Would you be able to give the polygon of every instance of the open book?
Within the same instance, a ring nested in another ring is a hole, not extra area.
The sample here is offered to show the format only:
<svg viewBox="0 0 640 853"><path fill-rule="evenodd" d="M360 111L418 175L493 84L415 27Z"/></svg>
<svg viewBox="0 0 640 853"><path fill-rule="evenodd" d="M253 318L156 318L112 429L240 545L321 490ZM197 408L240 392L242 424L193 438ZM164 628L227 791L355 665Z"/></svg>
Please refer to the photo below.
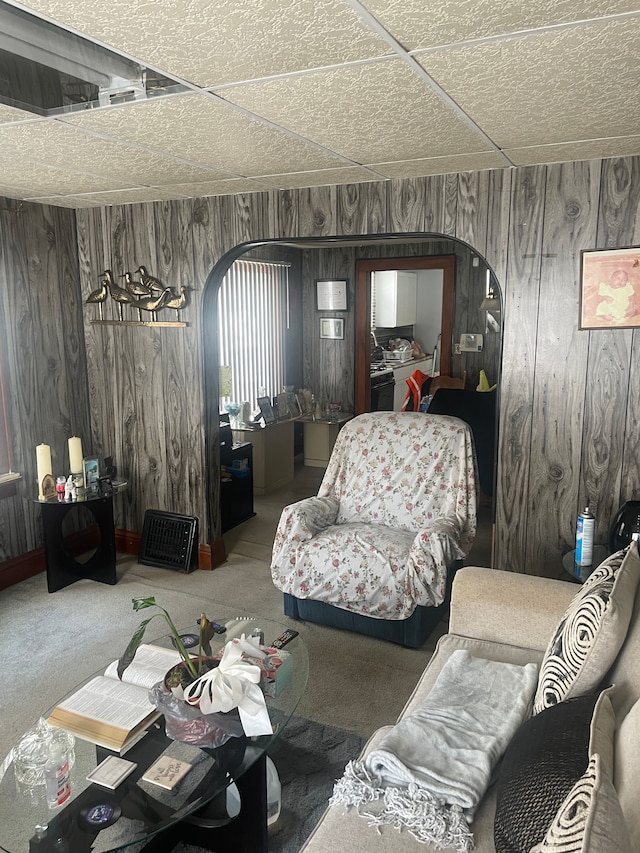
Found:
<svg viewBox="0 0 640 853"><path fill-rule="evenodd" d="M148 700L148 691L153 685L162 680L169 669L182 659L177 651L143 643L138 649L133 661L123 674L122 682L117 675L117 661L112 662L105 671L104 675L95 677L55 707L48 719L49 723L65 729L86 740L121 753L131 746L160 714Z"/></svg>

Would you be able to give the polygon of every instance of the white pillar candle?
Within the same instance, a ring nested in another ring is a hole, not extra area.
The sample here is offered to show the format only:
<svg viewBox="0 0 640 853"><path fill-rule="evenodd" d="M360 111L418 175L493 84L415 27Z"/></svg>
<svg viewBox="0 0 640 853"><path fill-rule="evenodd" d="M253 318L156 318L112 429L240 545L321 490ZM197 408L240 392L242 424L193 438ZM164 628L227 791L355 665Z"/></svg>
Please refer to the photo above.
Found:
<svg viewBox="0 0 640 853"><path fill-rule="evenodd" d="M82 473L83 469L83 455L81 438L75 436L68 439L70 470L71 473Z"/></svg>
<svg viewBox="0 0 640 853"><path fill-rule="evenodd" d="M41 444L36 447L37 475L39 497L43 497L42 490L42 481L45 475L52 474L51 450L49 445Z"/></svg>

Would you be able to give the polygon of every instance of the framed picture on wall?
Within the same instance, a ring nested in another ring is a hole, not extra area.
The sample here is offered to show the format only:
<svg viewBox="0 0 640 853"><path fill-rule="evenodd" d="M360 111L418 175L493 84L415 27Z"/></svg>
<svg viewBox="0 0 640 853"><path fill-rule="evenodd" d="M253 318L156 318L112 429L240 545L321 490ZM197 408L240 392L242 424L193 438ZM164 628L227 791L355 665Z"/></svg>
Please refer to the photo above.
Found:
<svg viewBox="0 0 640 853"><path fill-rule="evenodd" d="M580 287L580 306L579 329L603 329L640 327L640 247L605 250L583 250L581 254Z"/></svg>
<svg viewBox="0 0 640 853"><path fill-rule="evenodd" d="M347 299L348 279L337 280L325 279L316 279L316 309L319 311L346 311L348 304Z"/></svg>
<svg viewBox="0 0 640 853"><path fill-rule="evenodd" d="M340 318L322 318L320 321L320 339L330 339L339 340L344 339L344 319Z"/></svg>

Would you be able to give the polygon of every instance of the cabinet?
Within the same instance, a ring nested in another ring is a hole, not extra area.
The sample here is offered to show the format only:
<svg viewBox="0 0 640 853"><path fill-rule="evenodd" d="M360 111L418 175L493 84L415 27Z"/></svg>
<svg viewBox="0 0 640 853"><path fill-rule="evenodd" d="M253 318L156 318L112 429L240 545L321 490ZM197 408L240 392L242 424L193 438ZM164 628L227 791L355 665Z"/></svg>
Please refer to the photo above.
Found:
<svg viewBox="0 0 640 853"><path fill-rule="evenodd" d="M350 420L353 416L350 414L342 416L336 420L313 420L310 415L303 418L304 438L304 465L314 467L321 467L326 468L338 433L343 424Z"/></svg>
<svg viewBox="0 0 640 853"><path fill-rule="evenodd" d="M220 459L221 465L231 476L221 478L220 497L221 527L223 533L255 515L253 508L253 449L251 443L242 443L221 448ZM240 467L234 468L234 462Z"/></svg>
<svg viewBox="0 0 640 853"><path fill-rule="evenodd" d="M293 481L294 475L294 420L285 420L253 430L233 429L234 440L240 442L251 441L253 445L253 487L256 495L265 495Z"/></svg>
<svg viewBox="0 0 640 853"><path fill-rule="evenodd" d="M390 328L416 324L417 273L412 271L397 271L378 271L374 272L375 292L375 321L377 327Z"/></svg>

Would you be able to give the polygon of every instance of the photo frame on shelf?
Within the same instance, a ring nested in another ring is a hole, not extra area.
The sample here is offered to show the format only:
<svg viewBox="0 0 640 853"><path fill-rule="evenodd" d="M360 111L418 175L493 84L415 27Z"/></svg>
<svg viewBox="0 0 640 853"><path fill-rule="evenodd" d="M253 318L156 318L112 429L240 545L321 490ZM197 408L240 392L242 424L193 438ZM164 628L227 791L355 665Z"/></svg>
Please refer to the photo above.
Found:
<svg viewBox="0 0 640 853"><path fill-rule="evenodd" d="M340 340L344 339L344 319L340 318L320 318L320 338L325 339Z"/></svg>
<svg viewBox="0 0 640 853"><path fill-rule="evenodd" d="M581 255L580 284L580 305L579 328L583 330L594 329L633 328L640 327L640 247L602 250L582 250Z"/></svg>
<svg viewBox="0 0 640 853"><path fill-rule="evenodd" d="M276 422L276 416L273 410L270 398L265 396L257 398L258 407L266 425L272 424Z"/></svg>
<svg viewBox="0 0 640 853"><path fill-rule="evenodd" d="M83 474L84 484L86 489L93 489L97 488L100 476L99 471L99 462L98 458L88 457L83 458Z"/></svg>
<svg viewBox="0 0 640 853"><path fill-rule="evenodd" d="M316 279L316 310L321 311L344 311L348 310L348 279Z"/></svg>
<svg viewBox="0 0 640 853"><path fill-rule="evenodd" d="M296 393L292 392L287 392L287 402L290 414L292 418L297 418L301 416L302 410L300 402L298 397Z"/></svg>
<svg viewBox="0 0 640 853"><path fill-rule="evenodd" d="M287 393L283 392L278 394L276 398L277 420L283 420L290 419L292 416L289 407Z"/></svg>

